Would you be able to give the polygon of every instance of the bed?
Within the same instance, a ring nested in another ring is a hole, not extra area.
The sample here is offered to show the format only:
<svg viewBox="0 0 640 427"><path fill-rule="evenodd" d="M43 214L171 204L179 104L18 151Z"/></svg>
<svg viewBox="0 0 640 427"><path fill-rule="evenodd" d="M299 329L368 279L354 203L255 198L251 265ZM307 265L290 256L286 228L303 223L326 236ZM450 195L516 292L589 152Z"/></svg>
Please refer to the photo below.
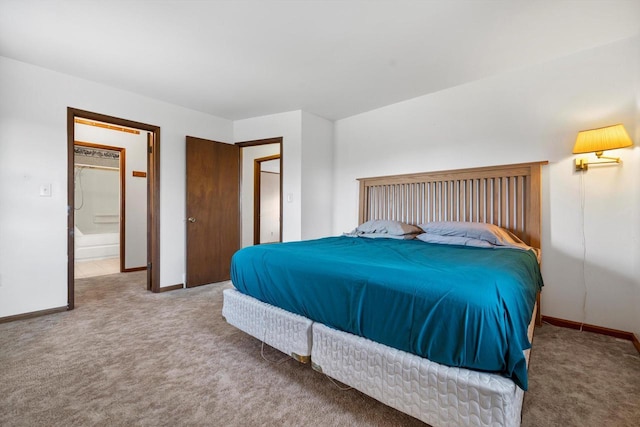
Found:
<svg viewBox="0 0 640 427"><path fill-rule="evenodd" d="M524 307L517 315L487 312L478 316L468 309L444 322L432 322L427 329L413 329L406 313L417 313L423 302L415 299L416 287L408 286L419 280L422 270L430 268L438 270L440 265L415 265L408 269L395 270L394 257L401 260L407 257L403 250L430 252L423 259L451 260L461 258L486 263L485 254L521 252L515 257L529 257L528 263L537 265L528 252L440 246L416 241L336 237L326 239L243 250L235 255L232 276L236 289L224 290L223 315L229 323L302 362L310 362L314 368L387 404L432 425L519 425L526 378L526 369L536 310L539 305L539 284L529 287L525 305L514 296L514 303ZM532 246L539 247L540 229L540 170L544 162L515 165L360 179L359 224L366 224L371 220L399 221L409 224L437 224L441 222L484 223L500 226ZM375 322L368 321L386 294L376 286L375 279L384 282L391 281L393 275L401 277L399 284L412 298L388 299L390 306L383 313L401 313L376 321L389 327L376 329ZM477 325L476 319L493 316L511 320L497 322L508 332L491 343L488 323L475 328L485 332L481 338L469 341L458 323ZM449 343L454 347L470 348L467 357L447 359L440 354L421 350L439 350L449 338L434 331L438 326L463 339ZM377 253L387 254L379 267L368 265L364 280L355 267L365 261L350 256L352 245L367 258L375 259ZM499 350L508 356L500 366L476 364L473 360L506 345L511 347ZM493 292L493 278L465 287L472 290L471 301L482 300L482 294ZM344 263L332 264L318 253L334 253ZM426 315L439 319L455 308L444 305L444 311ZM250 261L242 259L252 253L259 265L245 268ZM456 266L455 271L463 270L470 277L475 268ZM329 311L343 312L343 319L337 322ZM342 307L345 300L354 300L357 308ZM403 332L414 342L396 341ZM451 280L464 287L466 280L454 276ZM373 288L373 298L360 291L364 288ZM302 269L303 264L316 266L312 272ZM276 284L286 284L282 291L276 291ZM291 247L291 253L280 252Z"/></svg>

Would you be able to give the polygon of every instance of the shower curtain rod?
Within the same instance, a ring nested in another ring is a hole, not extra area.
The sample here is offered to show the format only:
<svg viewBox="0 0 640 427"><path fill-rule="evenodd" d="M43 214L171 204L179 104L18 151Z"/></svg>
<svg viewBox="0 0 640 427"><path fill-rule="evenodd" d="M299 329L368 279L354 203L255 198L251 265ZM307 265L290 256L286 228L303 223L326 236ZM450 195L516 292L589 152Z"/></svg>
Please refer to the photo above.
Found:
<svg viewBox="0 0 640 427"><path fill-rule="evenodd" d="M117 167L113 167L96 165L83 164L79 163L74 163L74 167L91 168L95 169L112 170L117 171L121 168Z"/></svg>

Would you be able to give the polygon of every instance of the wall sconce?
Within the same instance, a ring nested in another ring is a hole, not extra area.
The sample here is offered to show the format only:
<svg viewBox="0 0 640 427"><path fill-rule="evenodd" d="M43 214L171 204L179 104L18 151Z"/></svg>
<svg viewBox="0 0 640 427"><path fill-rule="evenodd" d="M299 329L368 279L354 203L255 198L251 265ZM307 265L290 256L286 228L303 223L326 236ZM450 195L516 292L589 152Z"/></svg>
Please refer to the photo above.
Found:
<svg viewBox="0 0 640 427"><path fill-rule="evenodd" d="M589 153L595 152L597 159L607 159L603 161L590 162L586 159L575 159L575 171L587 171L589 164L598 164L621 163L620 157L613 157L603 156L603 151L627 147L634 145L622 123L610 126L582 131L579 132L573 150L573 154Z"/></svg>

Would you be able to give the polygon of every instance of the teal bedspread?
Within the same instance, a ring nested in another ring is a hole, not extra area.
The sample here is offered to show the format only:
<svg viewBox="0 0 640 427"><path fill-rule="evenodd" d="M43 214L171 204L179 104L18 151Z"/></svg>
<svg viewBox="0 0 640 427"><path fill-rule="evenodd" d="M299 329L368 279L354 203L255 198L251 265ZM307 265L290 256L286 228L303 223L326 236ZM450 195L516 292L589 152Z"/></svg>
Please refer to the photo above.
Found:
<svg viewBox="0 0 640 427"><path fill-rule="evenodd" d="M492 249L433 244L412 240L374 239L343 237L330 237L316 240L254 246L241 249L232 257L231 278L237 290L257 299L332 327L447 365L504 374L526 391L527 387L527 370L523 350L530 348L527 332L537 294L543 283L534 252L511 249Z"/></svg>

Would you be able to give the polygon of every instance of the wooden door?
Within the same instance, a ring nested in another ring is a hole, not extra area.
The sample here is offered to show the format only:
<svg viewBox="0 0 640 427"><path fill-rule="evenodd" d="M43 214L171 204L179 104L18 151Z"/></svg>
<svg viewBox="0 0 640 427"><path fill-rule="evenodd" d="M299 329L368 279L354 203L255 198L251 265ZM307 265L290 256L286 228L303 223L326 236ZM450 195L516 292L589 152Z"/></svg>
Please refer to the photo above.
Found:
<svg viewBox="0 0 640 427"><path fill-rule="evenodd" d="M240 150L238 146L186 136L186 206L187 210L186 233L187 238L186 251L187 260L186 287L192 287L230 279L230 261L233 254L240 248L239 165Z"/></svg>

